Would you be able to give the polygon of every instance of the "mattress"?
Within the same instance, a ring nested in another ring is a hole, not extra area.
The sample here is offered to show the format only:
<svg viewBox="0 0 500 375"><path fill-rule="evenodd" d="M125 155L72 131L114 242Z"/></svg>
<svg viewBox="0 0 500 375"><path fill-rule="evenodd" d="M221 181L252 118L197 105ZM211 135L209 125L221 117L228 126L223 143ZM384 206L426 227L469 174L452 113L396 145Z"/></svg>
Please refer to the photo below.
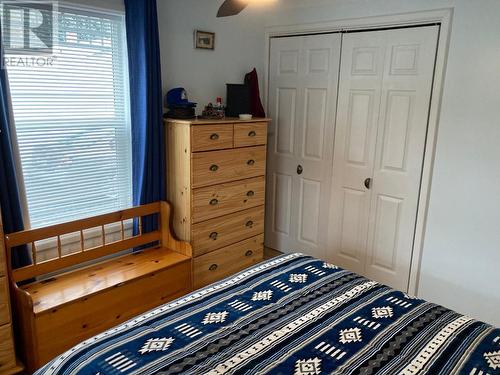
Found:
<svg viewBox="0 0 500 375"><path fill-rule="evenodd" d="M440 306L395 290L320 260L300 254L289 254L270 260L162 306L75 346L40 369L37 374L86 374L99 375L122 374L282 374L305 375L334 374L462 374L473 375L500 374L500 330Z"/></svg>

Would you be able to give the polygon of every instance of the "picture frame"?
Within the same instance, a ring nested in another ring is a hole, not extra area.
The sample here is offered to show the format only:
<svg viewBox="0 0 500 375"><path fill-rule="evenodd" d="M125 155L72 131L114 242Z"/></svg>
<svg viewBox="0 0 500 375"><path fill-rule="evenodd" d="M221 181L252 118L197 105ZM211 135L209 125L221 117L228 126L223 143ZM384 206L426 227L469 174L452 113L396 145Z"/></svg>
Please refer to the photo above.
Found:
<svg viewBox="0 0 500 375"><path fill-rule="evenodd" d="M199 30L195 30L194 36L195 42L195 48L197 49L214 50L215 48L215 33L211 32L203 31Z"/></svg>

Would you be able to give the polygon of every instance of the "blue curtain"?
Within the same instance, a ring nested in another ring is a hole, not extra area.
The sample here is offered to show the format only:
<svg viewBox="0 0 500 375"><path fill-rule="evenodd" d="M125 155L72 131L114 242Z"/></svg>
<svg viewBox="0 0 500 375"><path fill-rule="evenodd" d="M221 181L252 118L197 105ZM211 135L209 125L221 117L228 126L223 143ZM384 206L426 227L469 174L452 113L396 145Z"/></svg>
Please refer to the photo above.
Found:
<svg viewBox="0 0 500 375"><path fill-rule="evenodd" d="M10 233L20 231L24 229L23 219L13 153L10 126L10 95L8 87L7 73L5 69L0 69L0 201L4 233ZM31 264L31 258L27 247L17 248L13 253L12 262L12 266L16 268ZM0 52L0 58L4 57Z"/></svg>
<svg viewBox="0 0 500 375"><path fill-rule="evenodd" d="M133 182L133 200L134 206L153 202L165 199L165 145L162 120L162 96L161 73L158 27L156 0L125 0L126 24L130 81L132 138ZM143 231L147 232L155 229L155 221L152 217L143 221Z"/></svg>

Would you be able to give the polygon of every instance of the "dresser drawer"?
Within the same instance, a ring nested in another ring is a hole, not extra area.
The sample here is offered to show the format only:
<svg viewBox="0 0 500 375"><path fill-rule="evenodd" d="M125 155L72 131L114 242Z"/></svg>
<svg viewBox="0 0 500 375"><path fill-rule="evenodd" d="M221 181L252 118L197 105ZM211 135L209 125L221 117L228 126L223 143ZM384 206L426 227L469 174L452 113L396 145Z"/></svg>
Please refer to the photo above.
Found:
<svg viewBox="0 0 500 375"><path fill-rule="evenodd" d="M10 323L9 295L8 284L6 278L7 277L0 277L0 325L7 324L5 323Z"/></svg>
<svg viewBox="0 0 500 375"><path fill-rule="evenodd" d="M263 233L264 229L264 206L258 207L195 224L192 227L191 241L193 246L193 255L197 256L226 246L257 235Z"/></svg>
<svg viewBox="0 0 500 375"><path fill-rule="evenodd" d="M214 185L227 182L265 175L266 161L266 150L265 146L259 146L240 149L225 150L192 154L192 188Z"/></svg>
<svg viewBox="0 0 500 375"><path fill-rule="evenodd" d="M192 205L192 221L195 223L225 215L253 207L264 205L265 201L265 176L218 185L193 190Z"/></svg>
<svg viewBox="0 0 500 375"><path fill-rule="evenodd" d="M222 124L220 125L200 125L191 127L191 147L193 152L216 150L224 149L233 147L233 124Z"/></svg>
<svg viewBox="0 0 500 375"><path fill-rule="evenodd" d="M263 260L263 235L257 236L198 257L193 259L194 273L194 288L197 289L231 275Z"/></svg>
<svg viewBox="0 0 500 375"><path fill-rule="evenodd" d="M234 124L234 147L244 147L260 145L265 145L267 142L267 123L249 123L245 124Z"/></svg>
<svg viewBox="0 0 500 375"><path fill-rule="evenodd" d="M10 369L16 365L15 360L15 356L13 344L12 332L12 328L10 324L0 326L0 374L5 369Z"/></svg>

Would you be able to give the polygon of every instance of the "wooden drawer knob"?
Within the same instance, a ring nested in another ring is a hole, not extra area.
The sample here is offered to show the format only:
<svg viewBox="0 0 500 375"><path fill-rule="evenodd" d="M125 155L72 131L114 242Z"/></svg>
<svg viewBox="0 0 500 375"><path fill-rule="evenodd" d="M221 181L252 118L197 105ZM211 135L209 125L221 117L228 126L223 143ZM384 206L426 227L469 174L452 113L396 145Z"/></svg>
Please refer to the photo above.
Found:
<svg viewBox="0 0 500 375"><path fill-rule="evenodd" d="M218 204L219 203L218 199L213 199L210 201L210 205L214 206Z"/></svg>
<svg viewBox="0 0 500 375"><path fill-rule="evenodd" d="M212 264L209 268L210 271L214 271L217 270L218 266L217 264Z"/></svg>
<svg viewBox="0 0 500 375"><path fill-rule="evenodd" d="M211 135L210 138L212 140L217 140L219 139L219 135L216 133L215 133Z"/></svg>
<svg viewBox="0 0 500 375"><path fill-rule="evenodd" d="M251 227L252 227L254 223L253 222L252 220L251 220L247 222L246 225L246 226L250 228Z"/></svg>
<svg viewBox="0 0 500 375"><path fill-rule="evenodd" d="M254 137L258 134L254 131L250 131L248 134L249 137Z"/></svg>
<svg viewBox="0 0 500 375"><path fill-rule="evenodd" d="M253 197L255 194L255 192L251 190L249 191L248 191L246 195L248 196L246 197Z"/></svg>
<svg viewBox="0 0 500 375"><path fill-rule="evenodd" d="M215 165L211 165L210 167L210 171L215 172L220 168L218 166L214 164Z"/></svg>
<svg viewBox="0 0 500 375"><path fill-rule="evenodd" d="M210 233L209 237L213 240L216 240L218 236L218 233L217 232L214 232Z"/></svg>
<svg viewBox="0 0 500 375"><path fill-rule="evenodd" d="M247 161L247 165L252 166L255 164L255 160L251 159Z"/></svg>
<svg viewBox="0 0 500 375"><path fill-rule="evenodd" d="M252 250L248 250L245 254L246 257L249 257L253 255L253 251Z"/></svg>

